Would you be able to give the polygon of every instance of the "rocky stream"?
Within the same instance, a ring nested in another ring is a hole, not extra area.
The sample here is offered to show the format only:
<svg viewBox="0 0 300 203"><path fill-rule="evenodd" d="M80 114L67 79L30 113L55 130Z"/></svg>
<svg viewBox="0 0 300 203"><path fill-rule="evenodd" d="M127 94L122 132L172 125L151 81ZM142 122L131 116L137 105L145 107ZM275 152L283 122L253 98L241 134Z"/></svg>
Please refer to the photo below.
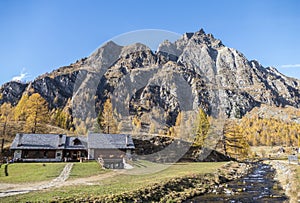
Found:
<svg viewBox="0 0 300 203"><path fill-rule="evenodd" d="M280 185L274 178L275 174L275 170L269 165L261 163L258 163L252 170L249 174L243 177L233 181L221 185L217 185L207 193L203 195L194 198L190 200L186 201L186 203L197 202L229 202L233 203L246 202L273 202L271 203L280 202L288 202L288 197L284 193Z"/></svg>

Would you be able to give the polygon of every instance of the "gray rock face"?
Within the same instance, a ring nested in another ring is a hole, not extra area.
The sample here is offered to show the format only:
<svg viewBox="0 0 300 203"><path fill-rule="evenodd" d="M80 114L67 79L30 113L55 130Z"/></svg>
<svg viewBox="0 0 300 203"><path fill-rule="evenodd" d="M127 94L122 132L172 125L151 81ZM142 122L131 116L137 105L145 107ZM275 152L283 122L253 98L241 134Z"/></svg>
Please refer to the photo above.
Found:
<svg viewBox="0 0 300 203"><path fill-rule="evenodd" d="M6 102L10 103L15 106L20 99L27 86L27 84L20 83L18 82L13 81L11 82L5 83L5 84L1 86L0 91L1 97L0 101L0 105L1 105Z"/></svg>
<svg viewBox="0 0 300 203"><path fill-rule="evenodd" d="M29 86L30 88L34 89L34 91L39 93L43 98L45 98L48 103L50 108L64 108L67 103L67 99L72 98L75 82L78 75L78 74L86 71L74 71L74 72L67 74L62 75L58 75L58 76L53 78L49 77L43 77L36 80L30 83Z"/></svg>
<svg viewBox="0 0 300 203"><path fill-rule="evenodd" d="M206 92L206 99L211 99L208 102L211 106L218 98L220 102L219 105L224 107L229 115L237 117L241 116L254 107L262 103L279 106L290 105L299 108L299 80L287 77L280 73L274 68L265 68L255 61L248 61L241 53L234 49L225 47L220 40L214 39L211 34L206 34L201 30L193 34L186 34L180 39L174 43L163 43L159 49L164 51L169 50L173 53L180 53L178 59L177 63L183 64L184 67L196 73L192 77L196 75L204 80L204 89ZM217 96L213 93L213 89L218 92Z"/></svg>
<svg viewBox="0 0 300 203"><path fill-rule="evenodd" d="M67 67L60 68L52 73L43 75L29 84L21 84L14 82L7 83L1 87L0 92L2 96L0 103L9 102L15 105L24 91L30 87L43 96L48 101L50 108L64 108L68 99L72 99L73 105L78 107L76 115L84 119L88 117L95 117L96 113L108 97L112 97L120 119L135 115L142 117L146 115L154 115L154 109L160 109L160 114L166 121L166 125L170 126L174 124L179 111L187 111L195 109L200 106L210 115L215 116L222 114L228 117L241 117L253 108L262 104L281 106L289 105L299 108L300 103L299 80L285 76L272 67L265 68L256 61L248 61L244 55L235 49L224 46L219 40L201 30L194 33L186 33L174 43L167 41L161 43L158 49L154 54L147 46L139 43L123 47L112 42L108 42L89 57ZM91 108L96 108L96 112L88 112ZM145 121L146 125L150 124Z"/></svg>
<svg viewBox="0 0 300 203"><path fill-rule="evenodd" d="M47 76L39 78L27 84L24 84L15 82L11 82L4 84L0 90L3 96L1 102L9 102L14 105L16 105L24 92L29 92L33 90L41 95L48 103L50 108L62 108L66 105L69 98L72 98L74 86L77 76L80 71L75 71L75 72L68 74L63 75L59 75L55 78L51 78Z"/></svg>

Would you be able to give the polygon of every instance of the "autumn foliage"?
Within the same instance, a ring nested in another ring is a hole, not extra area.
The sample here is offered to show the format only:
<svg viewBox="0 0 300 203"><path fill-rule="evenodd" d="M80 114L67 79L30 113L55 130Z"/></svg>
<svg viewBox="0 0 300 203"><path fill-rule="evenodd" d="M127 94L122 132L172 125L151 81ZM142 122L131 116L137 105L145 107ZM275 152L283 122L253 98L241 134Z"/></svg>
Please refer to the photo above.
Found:
<svg viewBox="0 0 300 203"><path fill-rule="evenodd" d="M243 133L247 139L250 145L255 146L273 146L277 145L286 146L300 146L300 124L290 121L285 121L281 119L275 118L262 118L256 115L242 118L239 126L243 129Z"/></svg>
<svg viewBox="0 0 300 203"><path fill-rule="evenodd" d="M113 107L110 99L107 99L104 104L102 110L100 110L98 117L98 123L100 127L100 131L103 133L107 134L112 133L117 133L118 129L117 126L117 122L115 118L114 117Z"/></svg>

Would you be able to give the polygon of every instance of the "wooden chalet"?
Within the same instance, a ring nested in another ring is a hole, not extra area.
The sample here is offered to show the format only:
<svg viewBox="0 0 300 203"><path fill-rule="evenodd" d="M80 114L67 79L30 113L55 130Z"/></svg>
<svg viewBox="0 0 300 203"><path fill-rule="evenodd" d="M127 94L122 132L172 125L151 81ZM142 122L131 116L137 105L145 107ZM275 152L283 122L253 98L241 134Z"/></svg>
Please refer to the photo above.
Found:
<svg viewBox="0 0 300 203"><path fill-rule="evenodd" d="M76 161L87 158L87 154L88 144L87 137L81 136L75 137L71 137L67 136L66 139L66 146L64 150L63 155L64 161Z"/></svg>
<svg viewBox="0 0 300 203"><path fill-rule="evenodd" d="M131 135L117 134L89 134L88 139L88 153L89 159L95 159L99 161L105 168L124 168L125 159L127 158L131 158L132 149L133 151L135 148Z"/></svg>
<svg viewBox="0 0 300 203"><path fill-rule="evenodd" d="M12 144L10 149L14 151L14 160L16 161L39 162L43 161L44 162L49 162L62 161L66 140L66 135L58 134L17 134Z"/></svg>
<svg viewBox="0 0 300 203"><path fill-rule="evenodd" d="M88 135L87 137L83 136L74 137L61 134L17 134L10 148L14 153L14 161L33 162L49 162L72 161L77 161L86 159L99 161L105 168L124 168L125 160L131 158L132 151L135 149L133 141L130 135L120 134L97 134L93 133Z"/></svg>

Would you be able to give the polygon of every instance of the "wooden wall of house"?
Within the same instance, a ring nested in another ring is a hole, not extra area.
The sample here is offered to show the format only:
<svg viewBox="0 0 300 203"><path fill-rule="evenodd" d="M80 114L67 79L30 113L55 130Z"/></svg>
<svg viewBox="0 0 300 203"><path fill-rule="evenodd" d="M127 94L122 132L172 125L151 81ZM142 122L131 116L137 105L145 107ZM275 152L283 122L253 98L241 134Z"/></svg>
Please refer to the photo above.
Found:
<svg viewBox="0 0 300 203"><path fill-rule="evenodd" d="M79 160L82 156L83 159L83 157L87 157L87 151L85 150L65 150L63 154L63 157L70 161L72 160L73 161Z"/></svg>
<svg viewBox="0 0 300 203"><path fill-rule="evenodd" d="M45 158L48 159L55 159L56 157L56 151L54 150L22 150L22 153L21 158L26 158L30 159L34 158L41 159Z"/></svg>
<svg viewBox="0 0 300 203"><path fill-rule="evenodd" d="M123 169L124 167L123 159L122 158L120 159L104 159L103 162L103 166L104 168L117 169Z"/></svg>
<svg viewBox="0 0 300 203"><path fill-rule="evenodd" d="M126 153L124 150L112 149L94 149L94 158L97 159L100 157L105 158L121 158L125 157Z"/></svg>

